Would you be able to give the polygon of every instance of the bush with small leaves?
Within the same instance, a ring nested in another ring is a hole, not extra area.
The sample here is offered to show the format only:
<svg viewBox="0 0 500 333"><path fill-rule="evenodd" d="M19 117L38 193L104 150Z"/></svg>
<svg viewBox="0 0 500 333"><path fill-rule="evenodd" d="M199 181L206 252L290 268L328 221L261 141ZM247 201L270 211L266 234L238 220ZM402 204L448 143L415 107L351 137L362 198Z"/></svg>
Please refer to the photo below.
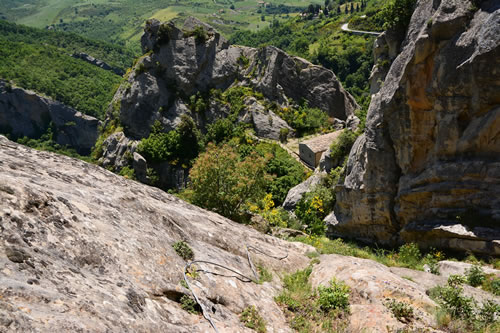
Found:
<svg viewBox="0 0 500 333"><path fill-rule="evenodd" d="M187 295L183 295L180 299L181 308L186 311L192 314L197 314L201 312L199 306L194 299Z"/></svg>
<svg viewBox="0 0 500 333"><path fill-rule="evenodd" d="M399 249L399 253L398 253L400 260L406 264L410 267L414 267L420 262L421 258L421 253L418 247L415 243L409 243L402 245Z"/></svg>
<svg viewBox="0 0 500 333"><path fill-rule="evenodd" d="M176 253L185 260L190 260L194 258L194 253L187 243L183 241L179 241L175 243L172 246Z"/></svg>
<svg viewBox="0 0 500 333"><path fill-rule="evenodd" d="M258 266L257 264L257 269L259 277L259 279L258 283L261 284L265 282L271 282L273 277L272 278L272 273L264 266L260 264Z"/></svg>
<svg viewBox="0 0 500 333"><path fill-rule="evenodd" d="M482 285L486 278L486 275L479 265L475 265L466 271L465 276L466 274L467 283L472 286L475 287Z"/></svg>
<svg viewBox="0 0 500 333"><path fill-rule="evenodd" d="M330 286L327 287L321 286L318 287L318 295L319 293L318 303L323 311L328 312L329 310L336 309L348 310L349 306L349 295L350 289L344 282L333 279L330 282Z"/></svg>
<svg viewBox="0 0 500 333"><path fill-rule="evenodd" d="M245 308L241 314L240 317L241 322L244 323L245 327L251 328L260 333L264 333L267 332L266 327L266 323L262 317L259 313L255 306L250 306L246 308Z"/></svg>
<svg viewBox="0 0 500 333"><path fill-rule="evenodd" d="M390 309L393 315L400 321L404 322L408 322L412 320L414 316L413 309L409 304L392 299L391 300L387 300L387 301L384 305L389 309Z"/></svg>

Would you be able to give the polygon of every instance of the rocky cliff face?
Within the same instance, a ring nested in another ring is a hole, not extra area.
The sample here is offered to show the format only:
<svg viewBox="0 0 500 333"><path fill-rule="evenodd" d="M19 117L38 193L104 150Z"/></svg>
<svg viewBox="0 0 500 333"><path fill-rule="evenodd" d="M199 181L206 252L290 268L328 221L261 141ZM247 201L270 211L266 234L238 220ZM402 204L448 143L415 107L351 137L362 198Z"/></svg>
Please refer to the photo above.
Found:
<svg viewBox="0 0 500 333"><path fill-rule="evenodd" d="M237 117L236 121L252 124L258 136L278 140L281 129L287 129L290 134L294 133L286 122L270 110L269 105L275 104L281 107L295 106L303 100L307 101L309 106L320 108L332 118L344 123L356 123L354 112L358 107L351 95L344 90L332 71L314 65L303 59L291 56L273 46L259 49L231 45L213 28L193 18L188 18L182 30L171 23L161 23L155 20L148 21L141 41L145 55L140 58L115 96L113 104L114 111L124 128L124 135L131 140L138 140L148 136L155 121L160 121L166 132L175 129L184 114L190 116L201 130L218 119L228 117L230 113L230 106L213 95L214 89L222 93L232 87L242 87L251 88L255 95L260 94L260 99L248 95L244 99L245 108ZM195 111L192 107L193 101L199 98L204 99L205 108L201 111Z"/></svg>
<svg viewBox="0 0 500 333"><path fill-rule="evenodd" d="M193 249L195 259L219 263L252 277L245 245L266 253L249 250L252 263L264 266L273 276L272 281L258 284L237 277L231 272L207 263L199 262L189 278L191 286L221 333L252 332L238 318L246 307L254 305L266 322L267 332L292 332L282 308L273 299L282 289L280 276L306 267L310 263L305 254L315 250L311 247L274 238L184 202L160 190L116 175L100 167L60 155L34 150L11 142L0 135L0 332L27 332L75 331L88 332L212 332L210 325L200 314L192 314L182 309L181 298L191 293L180 284L186 261L175 252L172 245L183 240ZM333 277L344 281L351 287L350 300L351 307L347 331L392 332L400 329L434 332L433 309L436 305L426 294L426 290L438 284L446 284L446 278L407 269L390 268L366 259L329 255L319 257L320 264L314 265L310 281L314 287L328 284ZM387 298L403 301L411 305L416 316L409 324L398 321L384 304ZM478 288L465 287L465 292L482 302L486 299L500 300ZM449 263L443 266L449 274L458 266ZM278 257L288 255L282 259L272 258L266 255Z"/></svg>
<svg viewBox="0 0 500 333"><path fill-rule="evenodd" d="M83 114L63 104L38 95L36 93L19 88L9 88L6 82L0 80L0 130L5 133L11 134L15 137L20 137L39 138L42 134L46 132L51 122L53 123L55 132L54 134L55 140L58 144L71 147L81 154L89 154L97 139L99 123L98 119Z"/></svg>
<svg viewBox="0 0 500 333"><path fill-rule="evenodd" d="M497 1L484 1L478 11L471 1L455 0L418 1L399 56L394 61L380 91L373 98L369 109L366 133L357 140L350 153L345 181L338 187L335 211L327 220L330 234L349 236L366 240L393 244L403 241L416 241L423 245L474 251L500 255L500 6Z"/></svg>
<svg viewBox="0 0 500 333"><path fill-rule="evenodd" d="M288 255L287 259L277 260L250 250L250 255L255 265L261 264L274 273L274 281L262 285L239 280L230 272L205 263L196 264L197 268L207 271L192 281L192 287L206 306L221 332L252 332L240 322L238 315L249 305L255 305L266 317L269 332L289 332L283 313L273 299L280 289L278 274L306 266L309 260L304 254L310 247L273 238L182 201L158 189L125 179L97 166L59 155L33 150L11 142L0 136L0 296L0 331L38 331L147 332L153 331L174 332L206 332L211 330L209 323L201 316L191 314L181 309L180 298L191 293L180 284L186 262L171 248L175 242L186 241L194 252L194 259L218 262L252 277L246 253L245 243L275 257Z"/></svg>

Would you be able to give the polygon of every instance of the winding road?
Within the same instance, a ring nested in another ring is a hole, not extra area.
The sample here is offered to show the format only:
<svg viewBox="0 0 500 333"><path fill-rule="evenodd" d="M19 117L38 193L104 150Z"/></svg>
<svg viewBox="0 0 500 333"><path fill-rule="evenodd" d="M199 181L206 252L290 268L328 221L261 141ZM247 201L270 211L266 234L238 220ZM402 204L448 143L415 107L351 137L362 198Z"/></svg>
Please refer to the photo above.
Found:
<svg viewBox="0 0 500 333"><path fill-rule="evenodd" d="M363 31L357 30L352 30L348 28L348 23L346 23L341 26L341 30L344 31L356 34L366 34L376 36L378 36L382 33L380 32Z"/></svg>

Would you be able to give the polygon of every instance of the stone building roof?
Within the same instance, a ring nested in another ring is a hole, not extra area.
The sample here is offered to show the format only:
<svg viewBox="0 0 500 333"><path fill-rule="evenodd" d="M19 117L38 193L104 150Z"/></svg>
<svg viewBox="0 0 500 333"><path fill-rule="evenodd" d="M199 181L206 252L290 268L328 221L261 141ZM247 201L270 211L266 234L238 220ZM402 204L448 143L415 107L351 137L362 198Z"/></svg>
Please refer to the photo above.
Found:
<svg viewBox="0 0 500 333"><path fill-rule="evenodd" d="M309 149L315 153L326 151L335 140L339 137L343 130L339 130L334 132L315 137L311 139L302 142L300 143L306 145Z"/></svg>

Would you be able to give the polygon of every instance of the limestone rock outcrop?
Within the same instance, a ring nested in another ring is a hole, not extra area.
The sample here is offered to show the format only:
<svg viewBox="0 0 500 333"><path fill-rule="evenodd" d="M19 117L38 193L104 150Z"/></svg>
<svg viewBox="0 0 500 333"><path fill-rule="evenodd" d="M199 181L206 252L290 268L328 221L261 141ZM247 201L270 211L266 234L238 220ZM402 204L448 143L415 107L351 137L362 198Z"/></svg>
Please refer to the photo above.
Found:
<svg viewBox="0 0 500 333"><path fill-rule="evenodd" d="M236 116L237 120L251 124L259 137L279 140L280 132L294 135L290 126L273 111L272 107L287 107L296 106L304 100L312 107L320 108L332 119L336 119L344 123L356 123L357 118L354 113L358 106L352 96L344 90L333 72L297 57L291 56L274 47L254 48L232 45L213 28L193 18L188 18L181 29L170 22L162 23L156 20L148 20L141 41L145 55L139 59L128 75L127 80L116 93L109 115L119 119L124 128L124 133L130 140L139 140L149 135L153 124L159 120L166 132L177 128L183 115L189 115L203 133L212 122L230 115L231 109L227 102L221 101L217 94L224 93L228 88L243 87L250 91L249 96L244 96L245 109ZM193 107L198 101L203 102L202 110Z"/></svg>
<svg viewBox="0 0 500 333"><path fill-rule="evenodd" d="M393 62L380 91L374 95L368 113L366 133L357 140L350 153L345 180L337 189L337 202L333 213L327 219L330 234L348 236L369 241L390 244L415 241L424 246L435 246L500 255L500 4L496 1L482 1L479 10L471 1L453 0L418 1L399 55Z"/></svg>
<svg viewBox="0 0 500 333"><path fill-rule="evenodd" d="M41 96L31 91L26 90L8 85L5 81L0 80L0 133L10 134L15 137L26 137L37 139L48 130L51 122L53 123L54 139L58 144L71 147L81 154L89 154L98 137L99 120L95 118L81 113L61 103Z"/></svg>
<svg viewBox="0 0 500 333"><path fill-rule="evenodd" d="M83 60L102 69L114 72L116 74L121 76L125 74L123 70L109 65L103 61L95 58L90 55L89 55L85 53L81 52L79 53L75 53L71 55L72 57Z"/></svg>
<svg viewBox="0 0 500 333"><path fill-rule="evenodd" d="M371 332L384 332L402 329L435 332L433 318L435 303L425 294L428 289L447 282L444 277L402 268L390 268L370 260L338 255L322 255L311 261L307 255L316 250L305 244L290 242L260 233L253 229L187 203L158 189L116 175L98 166L57 154L34 150L0 137L0 332L59 332L63 331L120 332L214 332L208 321L199 314L192 314L182 308L183 300L191 294L182 282L186 261L172 248L175 243L183 241L192 249L196 266L188 276L192 288L221 333L255 332L244 326L239 317L244 309L253 304L265 320L268 332L293 332L284 312L274 299L282 290L281 276L312 265L311 284L315 287L328 284L333 278L344 281L351 289L349 298L350 314L347 319L349 332L357 332L364 328ZM266 268L272 275L272 281L260 284L249 282L231 272L203 261L215 262L253 278L247 255L247 246L252 263ZM409 323L403 324L395 318L385 304L387 298L403 301L410 305L417 316ZM465 286L464 291L481 302L490 299L498 303L500 298L479 289ZM284 235L301 234L295 230L282 230ZM141 156L133 156L138 164ZM402 277L411 277L414 282Z"/></svg>
<svg viewBox="0 0 500 333"><path fill-rule="evenodd" d="M176 242L184 240L194 252L194 259L216 262L253 277L247 258L245 243L275 257L289 255L283 260L274 259L249 249L254 265L261 264L274 274L273 282L258 284L239 279L231 272L206 263L196 263L199 277L191 278L191 287L209 311L220 332L253 332L240 322L239 315L247 306L254 305L266 319L268 332L290 332L283 313L273 298L281 290L278 274L306 267L309 260L304 254L313 249L303 244L289 242L269 236L187 203L158 189L116 175L100 167L60 155L35 150L13 143L0 135L0 268L0 331L39 332L83 331L102 332L211 332L210 324L200 315L191 314L181 308L181 297L191 293L180 284L186 262L171 246Z"/></svg>
<svg viewBox="0 0 500 333"><path fill-rule="evenodd" d="M283 208L289 211L293 211L296 207L304 195L309 192L313 190L316 185L320 184L325 174L324 172L316 172L303 182L290 189L283 203Z"/></svg>

